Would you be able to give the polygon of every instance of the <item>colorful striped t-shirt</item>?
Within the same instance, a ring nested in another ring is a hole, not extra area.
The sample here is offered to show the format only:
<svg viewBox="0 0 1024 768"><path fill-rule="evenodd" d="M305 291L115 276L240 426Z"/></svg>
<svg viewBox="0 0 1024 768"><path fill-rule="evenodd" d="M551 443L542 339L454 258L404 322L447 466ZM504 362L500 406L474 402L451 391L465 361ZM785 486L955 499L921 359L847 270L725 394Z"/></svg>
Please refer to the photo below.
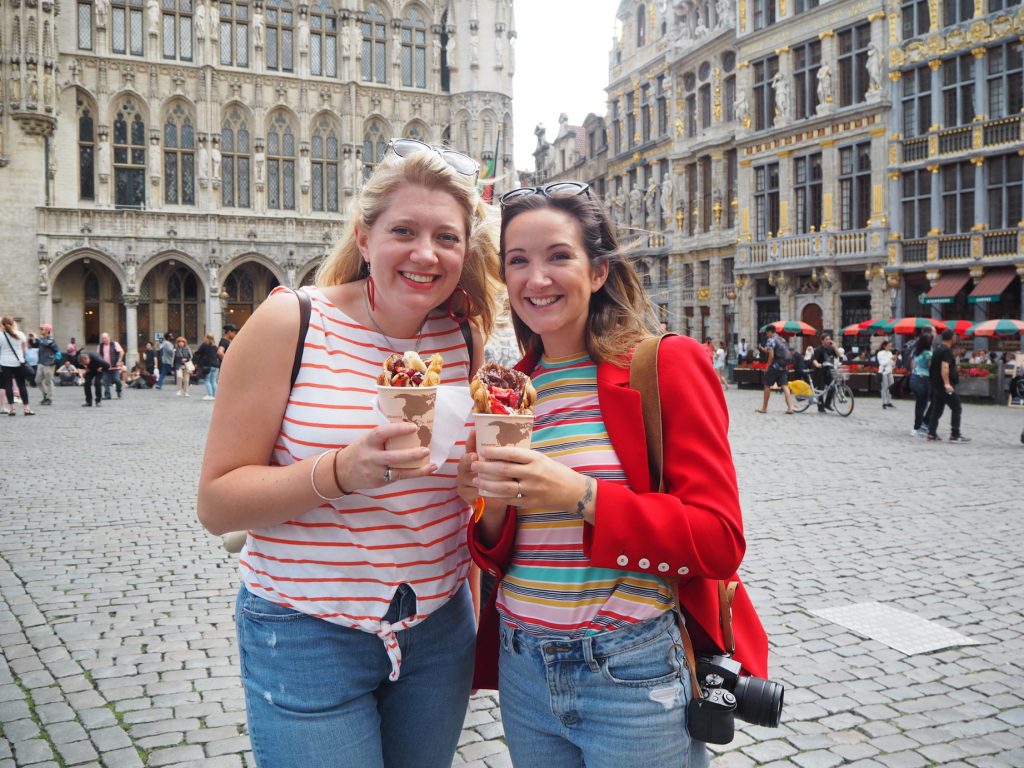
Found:
<svg viewBox="0 0 1024 768"><path fill-rule="evenodd" d="M520 506L516 542L512 562L501 585L496 605L504 622L536 635L576 638L633 624L656 616L673 606L671 590L655 575L592 567L583 551L584 524L574 511ZM598 404L595 363L585 353L568 358L542 358L531 376L537 392L532 447L583 474L605 481L626 484L627 478L608 435Z"/></svg>

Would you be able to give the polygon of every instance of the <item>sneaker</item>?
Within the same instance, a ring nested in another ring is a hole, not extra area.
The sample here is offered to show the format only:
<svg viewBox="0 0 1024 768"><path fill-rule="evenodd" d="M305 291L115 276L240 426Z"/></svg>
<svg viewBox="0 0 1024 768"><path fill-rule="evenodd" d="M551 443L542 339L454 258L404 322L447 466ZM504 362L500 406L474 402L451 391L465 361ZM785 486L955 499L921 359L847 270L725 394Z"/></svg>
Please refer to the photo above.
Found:
<svg viewBox="0 0 1024 768"><path fill-rule="evenodd" d="M949 438L949 442L954 443L968 443L972 441L968 438L962 435L958 435L956 436L952 436Z"/></svg>
<svg viewBox="0 0 1024 768"><path fill-rule="evenodd" d="M180 397L182 394L181 390L176 390L175 395Z"/></svg>
<svg viewBox="0 0 1024 768"><path fill-rule="evenodd" d="M927 436L927 440L930 441L941 441L941 438L936 434L928 434Z"/></svg>
<svg viewBox="0 0 1024 768"><path fill-rule="evenodd" d="M190 397L190 393L186 392L184 394L185 397Z"/></svg>
<svg viewBox="0 0 1024 768"><path fill-rule="evenodd" d="M921 430L912 429L910 433L911 437L920 438L924 437L927 433Z"/></svg>
<svg viewBox="0 0 1024 768"><path fill-rule="evenodd" d="M94 407L98 408L101 407L102 403L99 401L97 401L94 405Z"/></svg>
<svg viewBox="0 0 1024 768"><path fill-rule="evenodd" d="M82 407L92 407L93 404L91 402L87 402L82 404Z"/></svg>
<svg viewBox="0 0 1024 768"><path fill-rule="evenodd" d="M201 399L205 401L210 401L214 400L214 396L206 395Z"/></svg>

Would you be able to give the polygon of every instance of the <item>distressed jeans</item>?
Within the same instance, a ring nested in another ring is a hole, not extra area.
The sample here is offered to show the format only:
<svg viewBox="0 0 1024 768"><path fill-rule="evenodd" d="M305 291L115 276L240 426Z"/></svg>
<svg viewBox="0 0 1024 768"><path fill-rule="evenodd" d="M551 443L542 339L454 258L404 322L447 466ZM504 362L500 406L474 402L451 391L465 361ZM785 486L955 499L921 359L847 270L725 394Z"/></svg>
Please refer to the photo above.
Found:
<svg viewBox="0 0 1024 768"><path fill-rule="evenodd" d="M347 628L269 602L241 588L236 604L236 623L249 731L257 766L267 768L450 768L466 714L474 661L475 625L469 588L465 583L455 596L423 622L396 634L403 654L399 680L390 682L391 663L379 636ZM404 583L397 590L384 619L393 623L416 612L415 593Z"/></svg>
<svg viewBox="0 0 1024 768"><path fill-rule="evenodd" d="M513 765L519 768L651 768L704 768L710 762L705 743L689 739L685 718L692 688L675 615L668 612L636 625L573 640L538 637L503 624L501 628L500 669L500 703L503 725Z"/></svg>

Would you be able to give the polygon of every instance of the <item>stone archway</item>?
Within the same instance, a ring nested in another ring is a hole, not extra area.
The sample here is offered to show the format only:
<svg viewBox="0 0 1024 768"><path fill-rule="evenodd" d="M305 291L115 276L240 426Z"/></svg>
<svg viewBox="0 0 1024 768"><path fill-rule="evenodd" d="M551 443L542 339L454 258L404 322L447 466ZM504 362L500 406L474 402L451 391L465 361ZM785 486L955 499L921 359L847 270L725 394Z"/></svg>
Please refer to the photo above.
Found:
<svg viewBox="0 0 1024 768"><path fill-rule="evenodd" d="M270 269L258 261L251 260L240 263L231 270L222 283L221 298L223 313L223 323L232 323L241 328L260 304L280 282Z"/></svg>
<svg viewBox="0 0 1024 768"><path fill-rule="evenodd" d="M101 333L106 332L125 345L126 330L121 280L105 260L85 253L62 265L58 275L53 280L50 291L54 336L63 341L74 338L79 348L97 344Z"/></svg>
<svg viewBox="0 0 1024 768"><path fill-rule="evenodd" d="M801 321L806 323L815 328L819 335L823 329L823 311L819 304L811 302L805 305L801 311ZM813 337L801 337L803 349L805 349L809 346L814 346L815 340Z"/></svg>

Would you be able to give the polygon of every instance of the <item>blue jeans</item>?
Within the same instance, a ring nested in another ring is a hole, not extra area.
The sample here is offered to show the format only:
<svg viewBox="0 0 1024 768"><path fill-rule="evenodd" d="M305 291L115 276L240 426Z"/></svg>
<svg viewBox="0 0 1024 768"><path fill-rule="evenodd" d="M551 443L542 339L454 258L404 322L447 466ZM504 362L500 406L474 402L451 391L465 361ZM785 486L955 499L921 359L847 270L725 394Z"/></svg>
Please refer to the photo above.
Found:
<svg viewBox="0 0 1024 768"><path fill-rule="evenodd" d="M114 384L119 398L122 393L121 370L110 370L103 374L104 399L111 399L111 386Z"/></svg>
<svg viewBox="0 0 1024 768"><path fill-rule="evenodd" d="M298 766L305 768L450 768L466 713L474 661L475 625L469 588L465 583L454 597L421 624L397 633L403 660L398 681L388 681L391 666L381 639L371 634L343 627L268 602L241 588L236 605L236 623L250 737L257 764L263 768ZM415 613L415 595L407 585L400 586L384 619L393 622Z"/></svg>
<svg viewBox="0 0 1024 768"><path fill-rule="evenodd" d="M173 365L169 363L160 362L159 376L155 386L158 389L162 388L163 382L165 377L170 374L173 378Z"/></svg>
<svg viewBox="0 0 1024 768"><path fill-rule="evenodd" d="M912 375L910 381L910 388L915 397L915 407L914 430L920 430L923 426L927 428L928 418L927 412L929 404L931 387L929 379L916 375Z"/></svg>
<svg viewBox="0 0 1024 768"><path fill-rule="evenodd" d="M219 368L215 367L208 368L204 379L204 383L207 395L215 398L219 373Z"/></svg>
<svg viewBox="0 0 1024 768"><path fill-rule="evenodd" d="M655 765L676 768L704 768L710 760L704 743L690 739L685 722L691 687L678 626L671 611L636 625L575 640L544 639L503 624L501 628L500 673L500 703L503 724L512 762L516 767L575 768L648 768Z"/></svg>

